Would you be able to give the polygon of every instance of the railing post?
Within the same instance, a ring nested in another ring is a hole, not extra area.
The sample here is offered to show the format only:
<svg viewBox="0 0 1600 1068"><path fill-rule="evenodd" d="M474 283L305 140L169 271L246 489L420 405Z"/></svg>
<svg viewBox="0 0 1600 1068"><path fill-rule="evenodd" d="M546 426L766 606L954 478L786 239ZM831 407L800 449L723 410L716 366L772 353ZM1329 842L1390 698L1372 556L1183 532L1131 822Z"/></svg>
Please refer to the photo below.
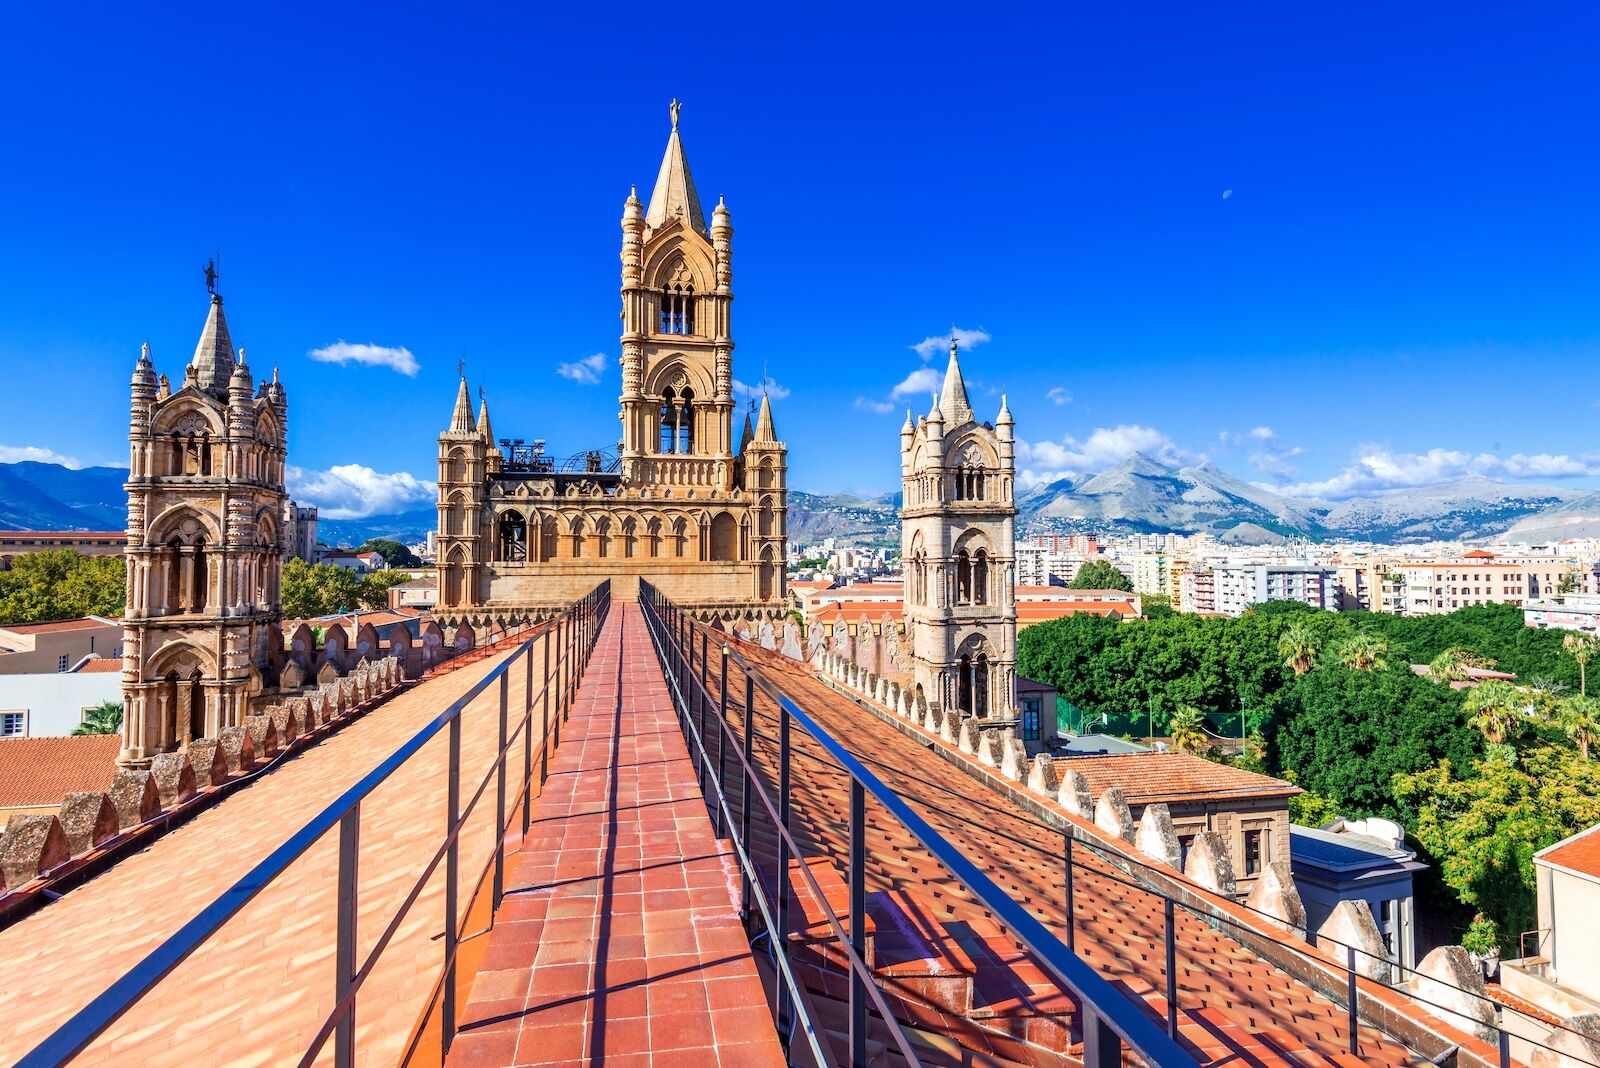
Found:
<svg viewBox="0 0 1600 1068"><path fill-rule="evenodd" d="M865 792L861 782L852 776L850 785L848 862L849 924L850 943L859 958L865 959ZM850 970L849 1014L850 1065L854 1068L866 1065L867 997L864 977L853 966Z"/></svg>
<svg viewBox="0 0 1600 1068"><path fill-rule="evenodd" d="M1065 845L1065 931L1067 948L1075 953L1075 893L1073 844L1074 838L1070 827L1064 835Z"/></svg>
<svg viewBox="0 0 1600 1068"><path fill-rule="evenodd" d="M1165 962L1168 1036L1176 1041L1178 1036L1178 1022L1176 958L1175 906L1172 898L1164 898L1165 928Z"/></svg>
<svg viewBox="0 0 1600 1068"><path fill-rule="evenodd" d="M506 750L508 734L508 671L501 671L499 683L498 748L496 794L496 836L498 840L495 851L492 899L494 911L498 911L504 895L504 836L506 829ZM492 928L493 920L492 913L490 923Z"/></svg>
<svg viewBox="0 0 1600 1068"><path fill-rule="evenodd" d="M524 772L522 818L522 834L525 840L531 827L532 776L532 735L531 728L532 696L531 687L533 675L532 670L532 649L531 644L524 648L525 690L525 698L523 734L524 738Z"/></svg>
<svg viewBox="0 0 1600 1068"><path fill-rule="evenodd" d="M443 1049L447 1052L455 1036L456 990L456 954L458 934L457 909L459 853L459 838L455 835L459 818L461 719L459 713L449 721L449 755L447 793L447 835L451 837L447 852L445 876L445 909L444 948L445 964L442 988L441 1016Z"/></svg>
<svg viewBox="0 0 1600 1068"><path fill-rule="evenodd" d="M1120 1038L1101 1015L1086 1005L1081 1005L1080 1011L1083 1045L1082 1065L1086 1068L1121 1068L1122 1060L1121 1042Z"/></svg>
<svg viewBox="0 0 1600 1068"><path fill-rule="evenodd" d="M1349 1053L1353 1056L1358 1055L1358 1020L1356 960L1356 951L1354 945L1347 947L1347 993L1348 1007Z"/></svg>
<svg viewBox="0 0 1600 1068"><path fill-rule="evenodd" d="M551 632L548 627L543 634L541 644L543 648L543 669L541 691L542 718L540 756L540 779L541 793L548 776L550 737L551 640Z"/></svg>
<svg viewBox="0 0 1600 1068"><path fill-rule="evenodd" d="M340 817L339 854L337 881L337 931L335 1004L344 998L354 979L356 967L357 905L358 884L360 805L358 801ZM352 1068L354 1063L355 1001L353 997L334 1031L334 1048L335 1068Z"/></svg>
<svg viewBox="0 0 1600 1068"><path fill-rule="evenodd" d="M744 774L741 801L741 824L740 839L748 853L750 846L751 792L755 785L744 768L753 767L753 679L746 666L744 673L745 682L743 719L744 723L743 746L744 762L740 770ZM741 916L748 930L752 915L752 886L749 872L741 865Z"/></svg>
<svg viewBox="0 0 1600 1068"><path fill-rule="evenodd" d="M1512 1063L1510 1041L1510 1033L1502 1026L1498 1029L1499 1049L1499 1056L1498 1061L1500 1068L1511 1068Z"/></svg>
<svg viewBox="0 0 1600 1068"><path fill-rule="evenodd" d="M790 892L787 871L789 862L787 837L780 833L778 837L776 884L778 897L777 920L778 929L770 941L775 950L787 959L788 954L787 931ZM779 748L779 820L783 830L788 830L790 822L790 775L791 723L787 706L780 701ZM779 974L775 979L778 1031L787 1051L788 1015L788 992Z"/></svg>
<svg viewBox="0 0 1600 1068"><path fill-rule="evenodd" d="M565 638L564 634L565 622L564 617L558 617L556 625L555 646L555 696L556 704L553 731L554 746L559 749L565 702L564 675L565 666L564 645Z"/></svg>
<svg viewBox="0 0 1600 1068"><path fill-rule="evenodd" d="M721 648L721 670L718 742L717 750L718 758L716 777L720 797L725 798L726 789L725 742L727 731L728 685L727 675L728 671L729 647L724 643ZM723 807L720 801L714 808L715 835L719 839L724 836Z"/></svg>

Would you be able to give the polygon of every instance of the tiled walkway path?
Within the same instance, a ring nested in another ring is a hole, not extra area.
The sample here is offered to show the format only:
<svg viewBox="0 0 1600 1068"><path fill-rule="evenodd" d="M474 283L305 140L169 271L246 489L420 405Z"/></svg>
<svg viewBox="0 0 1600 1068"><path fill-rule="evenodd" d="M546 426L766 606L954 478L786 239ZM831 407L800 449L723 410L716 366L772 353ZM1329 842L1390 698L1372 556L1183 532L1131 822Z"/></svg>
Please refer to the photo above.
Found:
<svg viewBox="0 0 1600 1068"><path fill-rule="evenodd" d="M783 1065L783 1059L748 942L737 916L732 858L716 840L638 605L615 603L598 642L522 851L508 864L507 892L448 1062L454 1068L483 1065L589 1064L615 1066Z"/></svg>

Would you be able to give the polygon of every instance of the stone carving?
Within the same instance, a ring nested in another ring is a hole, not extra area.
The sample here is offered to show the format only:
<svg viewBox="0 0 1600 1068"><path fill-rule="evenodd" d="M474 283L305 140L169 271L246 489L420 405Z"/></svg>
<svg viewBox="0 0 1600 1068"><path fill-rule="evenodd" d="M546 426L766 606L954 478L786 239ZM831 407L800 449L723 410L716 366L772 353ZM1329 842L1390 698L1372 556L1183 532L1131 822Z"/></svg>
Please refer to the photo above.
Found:
<svg viewBox="0 0 1600 1068"><path fill-rule="evenodd" d="M247 773L253 770L255 762L254 739L249 727L241 726L224 727L219 733L218 743L224 755L228 774L234 776Z"/></svg>
<svg viewBox="0 0 1600 1068"><path fill-rule="evenodd" d="M71 845L56 815L12 815L0 840L0 873L6 887L15 888L67 861L71 856Z"/></svg>
<svg viewBox="0 0 1600 1068"><path fill-rule="evenodd" d="M195 775L187 753L161 753L153 757L150 774L155 782L163 809L170 809L187 801L195 795L197 789Z"/></svg>
<svg viewBox="0 0 1600 1068"><path fill-rule="evenodd" d="M1130 810L1121 787L1111 786L1097 799L1094 816L1095 824L1109 834L1124 841L1133 841L1134 829Z"/></svg>
<svg viewBox="0 0 1600 1068"><path fill-rule="evenodd" d="M157 785L149 771L136 771L123 769L117 772L107 793L117 812L120 829L128 830L158 815L161 810L161 801Z"/></svg>
<svg viewBox="0 0 1600 1068"><path fill-rule="evenodd" d="M1307 924L1307 915L1287 863L1277 859L1264 866L1245 902L1246 906L1263 914L1274 924L1287 932L1304 935Z"/></svg>
<svg viewBox="0 0 1600 1068"><path fill-rule="evenodd" d="M1355 967L1358 974L1387 985L1391 980L1391 965L1386 946L1369 904L1365 899L1346 899L1338 902L1316 932L1316 945L1329 953L1342 963L1347 962L1350 947L1355 950Z"/></svg>
<svg viewBox="0 0 1600 1068"><path fill-rule="evenodd" d="M219 785L228 779L228 764L226 756L219 741L210 739L195 739L188 747L189 762L197 790Z"/></svg>
<svg viewBox="0 0 1600 1068"><path fill-rule="evenodd" d="M1001 772L1005 777L1014 781L1021 782L1026 778L1029 766L1026 748L1019 738L1008 732L1002 737Z"/></svg>
<svg viewBox="0 0 1600 1068"><path fill-rule="evenodd" d="M71 855L82 854L116 836L119 831L119 823L115 807L104 792L73 792L66 795L61 805L59 819L68 841Z"/></svg>
<svg viewBox="0 0 1600 1068"><path fill-rule="evenodd" d="M1215 893L1231 899L1237 894L1237 885L1230 855L1222 835L1214 831L1202 831L1192 839L1184 866L1184 874L1198 884Z"/></svg>
<svg viewBox="0 0 1600 1068"><path fill-rule="evenodd" d="M1176 869L1180 869L1182 858L1180 845L1167 804L1155 803L1146 806L1138 822L1134 843L1140 852L1160 863Z"/></svg>
<svg viewBox="0 0 1600 1068"><path fill-rule="evenodd" d="M1079 771L1069 768L1061 773L1058 801L1070 814L1085 820L1094 820L1094 805L1085 776Z"/></svg>
<svg viewBox="0 0 1600 1068"><path fill-rule="evenodd" d="M1034 757L1028 774L1027 785L1030 790L1052 799L1056 797L1059 786L1053 760L1048 754L1041 753Z"/></svg>

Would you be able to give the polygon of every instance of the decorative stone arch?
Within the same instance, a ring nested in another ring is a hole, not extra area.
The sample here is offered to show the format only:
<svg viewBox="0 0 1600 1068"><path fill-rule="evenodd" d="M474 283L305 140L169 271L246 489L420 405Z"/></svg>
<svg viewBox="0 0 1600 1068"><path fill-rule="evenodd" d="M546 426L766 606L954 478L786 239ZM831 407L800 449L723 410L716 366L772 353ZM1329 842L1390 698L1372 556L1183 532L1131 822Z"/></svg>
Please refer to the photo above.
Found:
<svg viewBox="0 0 1600 1068"><path fill-rule="evenodd" d="M687 229L673 233L660 235L649 250L642 272L646 287L658 291L672 283L680 269L688 274L697 294L708 295L716 290L714 259L701 238L690 239Z"/></svg>
<svg viewBox="0 0 1600 1068"><path fill-rule="evenodd" d="M464 546L456 545L448 554L441 578L440 596L442 604L452 607L458 607L465 604L467 559L467 553Z"/></svg>
<svg viewBox="0 0 1600 1068"><path fill-rule="evenodd" d="M277 417L276 413L270 405L263 404L258 411L255 423L255 433L257 442L267 445L276 445L282 438L282 429Z"/></svg>
<svg viewBox="0 0 1600 1068"><path fill-rule="evenodd" d="M776 513L774 499L769 493L759 498L757 513L757 536L761 538L776 536Z"/></svg>
<svg viewBox="0 0 1600 1068"><path fill-rule="evenodd" d="M462 536L467 533L468 513L467 499L465 493L459 489L452 492L446 501L445 529L441 533L446 536Z"/></svg>
<svg viewBox="0 0 1600 1068"><path fill-rule="evenodd" d="M772 456L763 456L758 466L756 486L762 490L776 488L776 463Z"/></svg>
<svg viewBox="0 0 1600 1068"><path fill-rule="evenodd" d="M623 513L619 518L619 533L621 553L622 557L626 559L634 558L638 552L638 542L641 524L637 515L632 513Z"/></svg>
<svg viewBox="0 0 1600 1068"><path fill-rule="evenodd" d="M990 594L992 554L987 535L981 530L973 529L965 532L957 541L953 552L952 571L954 603L958 605L981 605L990 603L993 599Z"/></svg>
<svg viewBox="0 0 1600 1068"><path fill-rule="evenodd" d="M718 513L711 519L709 529L709 546L708 559L715 561L732 561L741 558L738 523L730 512L725 510Z"/></svg>
<svg viewBox="0 0 1600 1068"><path fill-rule="evenodd" d="M196 544L201 537L207 545L216 545L221 543L221 523L218 517L209 511L188 501L170 506L149 522L146 528L146 544L155 545L167 544L175 535L185 545ZM192 525L186 522L192 520Z"/></svg>
<svg viewBox="0 0 1600 1068"><path fill-rule="evenodd" d="M773 557L773 547L769 544L761 547L757 572L757 599L768 602L778 595L778 582L777 565Z"/></svg>
<svg viewBox="0 0 1600 1068"><path fill-rule="evenodd" d="M956 704L964 713L982 718L988 716L993 706L993 666L996 656L995 648L986 635L979 633L970 633L957 645L955 672Z"/></svg>
<svg viewBox="0 0 1600 1068"><path fill-rule="evenodd" d="M511 562L526 562L529 557L530 534L528 516L519 508L496 509L495 537L496 559Z"/></svg>
<svg viewBox="0 0 1600 1068"><path fill-rule="evenodd" d="M465 448L461 446L455 446L448 451L441 464L443 469L441 473L443 480L448 483L458 483L468 481L470 468L470 459Z"/></svg>
<svg viewBox="0 0 1600 1068"><path fill-rule="evenodd" d="M156 751L168 751L215 732L216 717L212 715L205 685L207 680L215 682L218 676L215 659L211 652L185 640L164 645L149 658L142 676L152 691L145 699L147 746L153 744ZM155 738L147 738L152 725Z"/></svg>
<svg viewBox="0 0 1600 1068"><path fill-rule="evenodd" d="M586 534L585 520L581 513L571 513L567 515L568 523L568 534L570 547L569 556L573 559L581 559L584 554L584 545Z"/></svg>
<svg viewBox="0 0 1600 1068"><path fill-rule="evenodd" d="M541 562L551 561L559 555L559 524L557 516L552 513L533 513L539 516L538 525L538 557Z"/></svg>
<svg viewBox="0 0 1600 1068"><path fill-rule="evenodd" d="M660 358L651 369L644 391L648 396L659 400L670 387L680 392L686 386L693 391L695 401L699 403L709 402L715 394L715 383L709 370L691 357L681 352L674 352Z"/></svg>
<svg viewBox="0 0 1600 1068"><path fill-rule="evenodd" d="M661 556L662 543L664 530L663 519L659 516L651 516L648 521L646 527L646 538L649 557L654 558Z"/></svg>
<svg viewBox="0 0 1600 1068"><path fill-rule="evenodd" d="M217 408L203 400L198 394L181 392L172 397L164 406L159 406L152 420L151 433L159 435L188 434L208 432L215 438L225 437L226 426L222 415Z"/></svg>

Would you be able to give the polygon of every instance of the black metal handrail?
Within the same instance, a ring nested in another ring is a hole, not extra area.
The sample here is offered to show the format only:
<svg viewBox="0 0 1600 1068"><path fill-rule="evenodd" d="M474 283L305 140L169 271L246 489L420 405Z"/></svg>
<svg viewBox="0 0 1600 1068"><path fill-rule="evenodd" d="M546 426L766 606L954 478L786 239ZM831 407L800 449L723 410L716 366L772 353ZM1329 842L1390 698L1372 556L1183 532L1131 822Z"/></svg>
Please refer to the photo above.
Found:
<svg viewBox="0 0 1600 1068"><path fill-rule="evenodd" d="M764 790L759 792L780 834L776 882L779 892L775 932L748 849L748 802L739 832L731 835L740 854L745 893L756 892L781 970L798 1002L787 957L788 860L800 854L789 832L791 794L789 776L791 723L798 723L850 778L850 824L846 882L850 900L848 929L828 908L806 865L798 865L846 953L850 968L849 1042L851 1066L866 1063L866 1014L868 998L903 1041L861 956L864 949L865 897L865 799L868 794L884 808L1014 936L1028 948L1061 988L1078 1001L1085 1066L1105 1068L1120 1064L1124 1043L1151 1064L1198 1065L1178 1041L1149 1019L1140 1005L1117 990L974 865L760 670L723 642L723 656L739 665L747 681L746 710L750 709L754 685L779 706L779 783L777 812L773 812ZM689 617L652 587L642 581L640 597L670 676L676 685L693 678L694 627ZM745 777L744 794L748 799L755 776L748 755L753 726L747 710L740 771ZM699 730L684 704L682 717L702 756L702 769L711 762ZM705 683L708 635L701 630L700 685L689 693L711 694ZM723 754L719 749L716 775L712 777L720 810L725 810ZM724 699L718 718L721 737L731 735ZM785 998L778 998L780 1032L785 1016Z"/></svg>
<svg viewBox="0 0 1600 1068"><path fill-rule="evenodd" d="M438 866L445 864L444 954L440 973L422 1017L430 1018L434 1004L440 1002L443 1045L447 1050L455 1034L456 968L463 918L458 907L460 833L490 781L497 782L496 844L480 878L493 866L493 908L498 909L504 890L504 846L506 835L506 760L516 740L523 740L523 777L519 801L523 834L529 830L533 780L532 651L536 638L545 637L539 782L544 782L551 740L559 747L560 724L566 717L611 601L608 580L554 618L538 624L507 658L220 895L24 1056L17 1068L43 1068L70 1062L332 829L339 828L335 978L335 1006L322 1023L301 1064L313 1062L330 1036L334 1041L335 1065L345 1068L354 1062L356 1008L359 990ZM441 844L360 966L356 964L356 926L361 802L445 728L449 729L448 812ZM499 745L495 760L464 810L460 805L461 713L495 682L499 684ZM508 733L508 671L521 659L525 673L523 715L514 732Z"/></svg>

